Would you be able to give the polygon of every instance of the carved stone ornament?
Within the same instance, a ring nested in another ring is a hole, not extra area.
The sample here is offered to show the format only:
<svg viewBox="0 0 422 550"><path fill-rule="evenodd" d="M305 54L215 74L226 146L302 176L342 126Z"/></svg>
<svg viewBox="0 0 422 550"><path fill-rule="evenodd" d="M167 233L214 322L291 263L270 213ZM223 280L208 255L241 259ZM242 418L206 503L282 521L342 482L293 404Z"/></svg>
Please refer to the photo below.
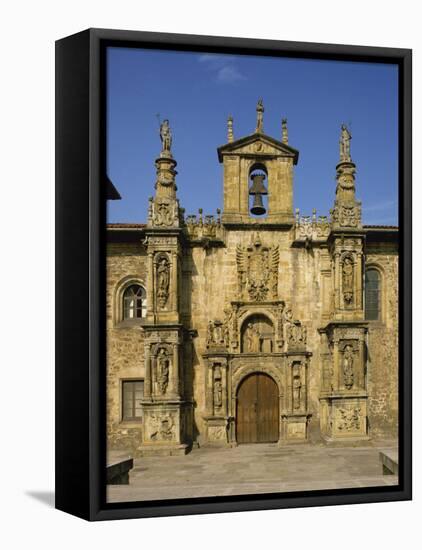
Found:
<svg viewBox="0 0 422 550"><path fill-rule="evenodd" d="M258 302L277 298L279 251L279 246L271 247L263 246L257 234L248 247L237 246L236 253L236 257L238 272L238 277L239 293L241 297L246 297L253 301Z"/></svg>
<svg viewBox="0 0 422 550"><path fill-rule="evenodd" d="M353 347L349 344L347 344L344 349L343 354L343 360L342 364L344 384L347 389L352 389L354 382L354 354Z"/></svg>
<svg viewBox="0 0 422 550"><path fill-rule="evenodd" d="M211 441L225 441L227 437L227 431L225 427L223 426L209 426L208 431L208 436Z"/></svg>
<svg viewBox="0 0 422 550"><path fill-rule="evenodd" d="M288 323L286 331L287 333L287 339L289 347L306 347L307 333L306 327L301 325L299 321Z"/></svg>
<svg viewBox="0 0 422 550"><path fill-rule="evenodd" d="M351 408L341 408L337 409L337 429L340 431L344 431L348 432L355 431L359 431L360 427L360 420L361 408L357 407L353 407Z"/></svg>
<svg viewBox="0 0 422 550"><path fill-rule="evenodd" d="M218 347L227 347L228 343L226 331L224 324L219 320L215 320L213 321L209 321L207 331L207 347L217 346Z"/></svg>
<svg viewBox="0 0 422 550"><path fill-rule="evenodd" d="M174 225L177 220L177 212L178 206L176 201L164 198L159 199L157 198L153 203L153 214L152 214L154 226L159 226L169 227Z"/></svg>
<svg viewBox="0 0 422 550"><path fill-rule="evenodd" d="M165 256L159 256L158 262L156 270L157 292L157 303L158 307L162 309L165 307L168 300L169 294L170 270L170 266L168 258Z"/></svg>
<svg viewBox="0 0 422 550"><path fill-rule="evenodd" d="M230 346L237 347L238 343L238 332L237 309L236 305L232 308L228 306L224 310L224 320L217 319L209 321L207 329L207 338L206 343L207 347L222 347L229 348Z"/></svg>
<svg viewBox="0 0 422 550"><path fill-rule="evenodd" d="M171 413L165 413L160 415L154 414L150 416L151 427L150 434L150 439L153 441L170 441L175 439L175 428L174 415Z"/></svg>
<svg viewBox="0 0 422 550"><path fill-rule="evenodd" d="M170 362L168 351L161 347L157 355L156 364L156 379L158 392L162 395L166 393L168 385L169 380Z"/></svg>
<svg viewBox="0 0 422 550"><path fill-rule="evenodd" d="M361 207L359 203L353 204L342 204L336 205L334 209L331 212L331 217L333 223L342 227L356 227L360 226L361 222Z"/></svg>

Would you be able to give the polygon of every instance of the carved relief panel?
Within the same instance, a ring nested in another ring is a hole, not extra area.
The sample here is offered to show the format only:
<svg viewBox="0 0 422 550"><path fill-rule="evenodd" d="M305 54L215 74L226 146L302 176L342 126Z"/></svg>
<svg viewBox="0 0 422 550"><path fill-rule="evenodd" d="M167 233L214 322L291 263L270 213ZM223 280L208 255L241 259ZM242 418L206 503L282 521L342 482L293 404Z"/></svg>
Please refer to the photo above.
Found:
<svg viewBox="0 0 422 550"><path fill-rule="evenodd" d="M285 351L305 350L307 342L307 328L299 320L294 319L291 308L282 301L278 301L263 308L258 304L241 304L234 302L225 308L223 318L210 320L207 325L206 338L206 346L208 350L225 350L236 353L275 353Z"/></svg>
<svg viewBox="0 0 422 550"><path fill-rule="evenodd" d="M237 246L236 253L236 257L238 273L238 285L239 299L247 301L258 302L276 300L278 295L278 274L279 252L278 246L269 247L262 244L259 236L257 233L252 239L251 243L248 247Z"/></svg>

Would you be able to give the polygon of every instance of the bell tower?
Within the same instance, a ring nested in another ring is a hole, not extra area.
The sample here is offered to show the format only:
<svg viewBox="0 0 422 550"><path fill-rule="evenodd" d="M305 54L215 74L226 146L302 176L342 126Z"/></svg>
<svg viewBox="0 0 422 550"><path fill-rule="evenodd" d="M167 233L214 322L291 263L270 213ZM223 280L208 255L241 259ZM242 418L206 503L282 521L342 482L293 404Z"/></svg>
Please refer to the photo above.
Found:
<svg viewBox="0 0 422 550"><path fill-rule="evenodd" d="M299 152L288 144L287 122L284 118L282 122L282 140L280 141L264 133L264 108L262 98L257 103L256 112L256 125L254 133L238 139L234 140L233 119L230 115L228 122L228 143L218 148L218 159L223 164L224 176L224 206L222 220L224 224L257 224L255 223L289 225L294 223L293 206L293 166L297 164Z"/></svg>

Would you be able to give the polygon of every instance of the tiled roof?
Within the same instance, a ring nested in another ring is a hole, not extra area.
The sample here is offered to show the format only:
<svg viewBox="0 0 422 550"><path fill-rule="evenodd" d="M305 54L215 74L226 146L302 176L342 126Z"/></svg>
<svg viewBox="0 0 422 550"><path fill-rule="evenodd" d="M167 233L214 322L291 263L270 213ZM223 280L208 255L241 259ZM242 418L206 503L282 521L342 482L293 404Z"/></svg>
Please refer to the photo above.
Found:
<svg viewBox="0 0 422 550"><path fill-rule="evenodd" d="M399 228L398 226L390 225L364 225L363 227L366 229L387 229L398 230Z"/></svg>
<svg viewBox="0 0 422 550"><path fill-rule="evenodd" d="M146 224L134 223L109 223L108 225L107 223L107 228L112 229L140 229L146 227Z"/></svg>

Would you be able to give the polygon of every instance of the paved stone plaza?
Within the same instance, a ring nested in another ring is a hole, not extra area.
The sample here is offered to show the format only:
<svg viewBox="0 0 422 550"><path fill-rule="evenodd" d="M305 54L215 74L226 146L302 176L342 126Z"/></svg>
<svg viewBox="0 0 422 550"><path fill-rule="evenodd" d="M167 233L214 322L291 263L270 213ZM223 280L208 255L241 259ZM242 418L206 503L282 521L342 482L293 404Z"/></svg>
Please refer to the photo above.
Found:
<svg viewBox="0 0 422 550"><path fill-rule="evenodd" d="M379 460L379 451L396 448L392 441L361 447L328 447L323 445L307 444L279 447L275 444L242 445L234 448L207 448L195 449L187 456L145 457L135 459L133 469L130 474L130 485L108 485L108 502L141 501L163 499L281 492L394 485L398 484L398 477L394 475L382 475L382 467Z"/></svg>

